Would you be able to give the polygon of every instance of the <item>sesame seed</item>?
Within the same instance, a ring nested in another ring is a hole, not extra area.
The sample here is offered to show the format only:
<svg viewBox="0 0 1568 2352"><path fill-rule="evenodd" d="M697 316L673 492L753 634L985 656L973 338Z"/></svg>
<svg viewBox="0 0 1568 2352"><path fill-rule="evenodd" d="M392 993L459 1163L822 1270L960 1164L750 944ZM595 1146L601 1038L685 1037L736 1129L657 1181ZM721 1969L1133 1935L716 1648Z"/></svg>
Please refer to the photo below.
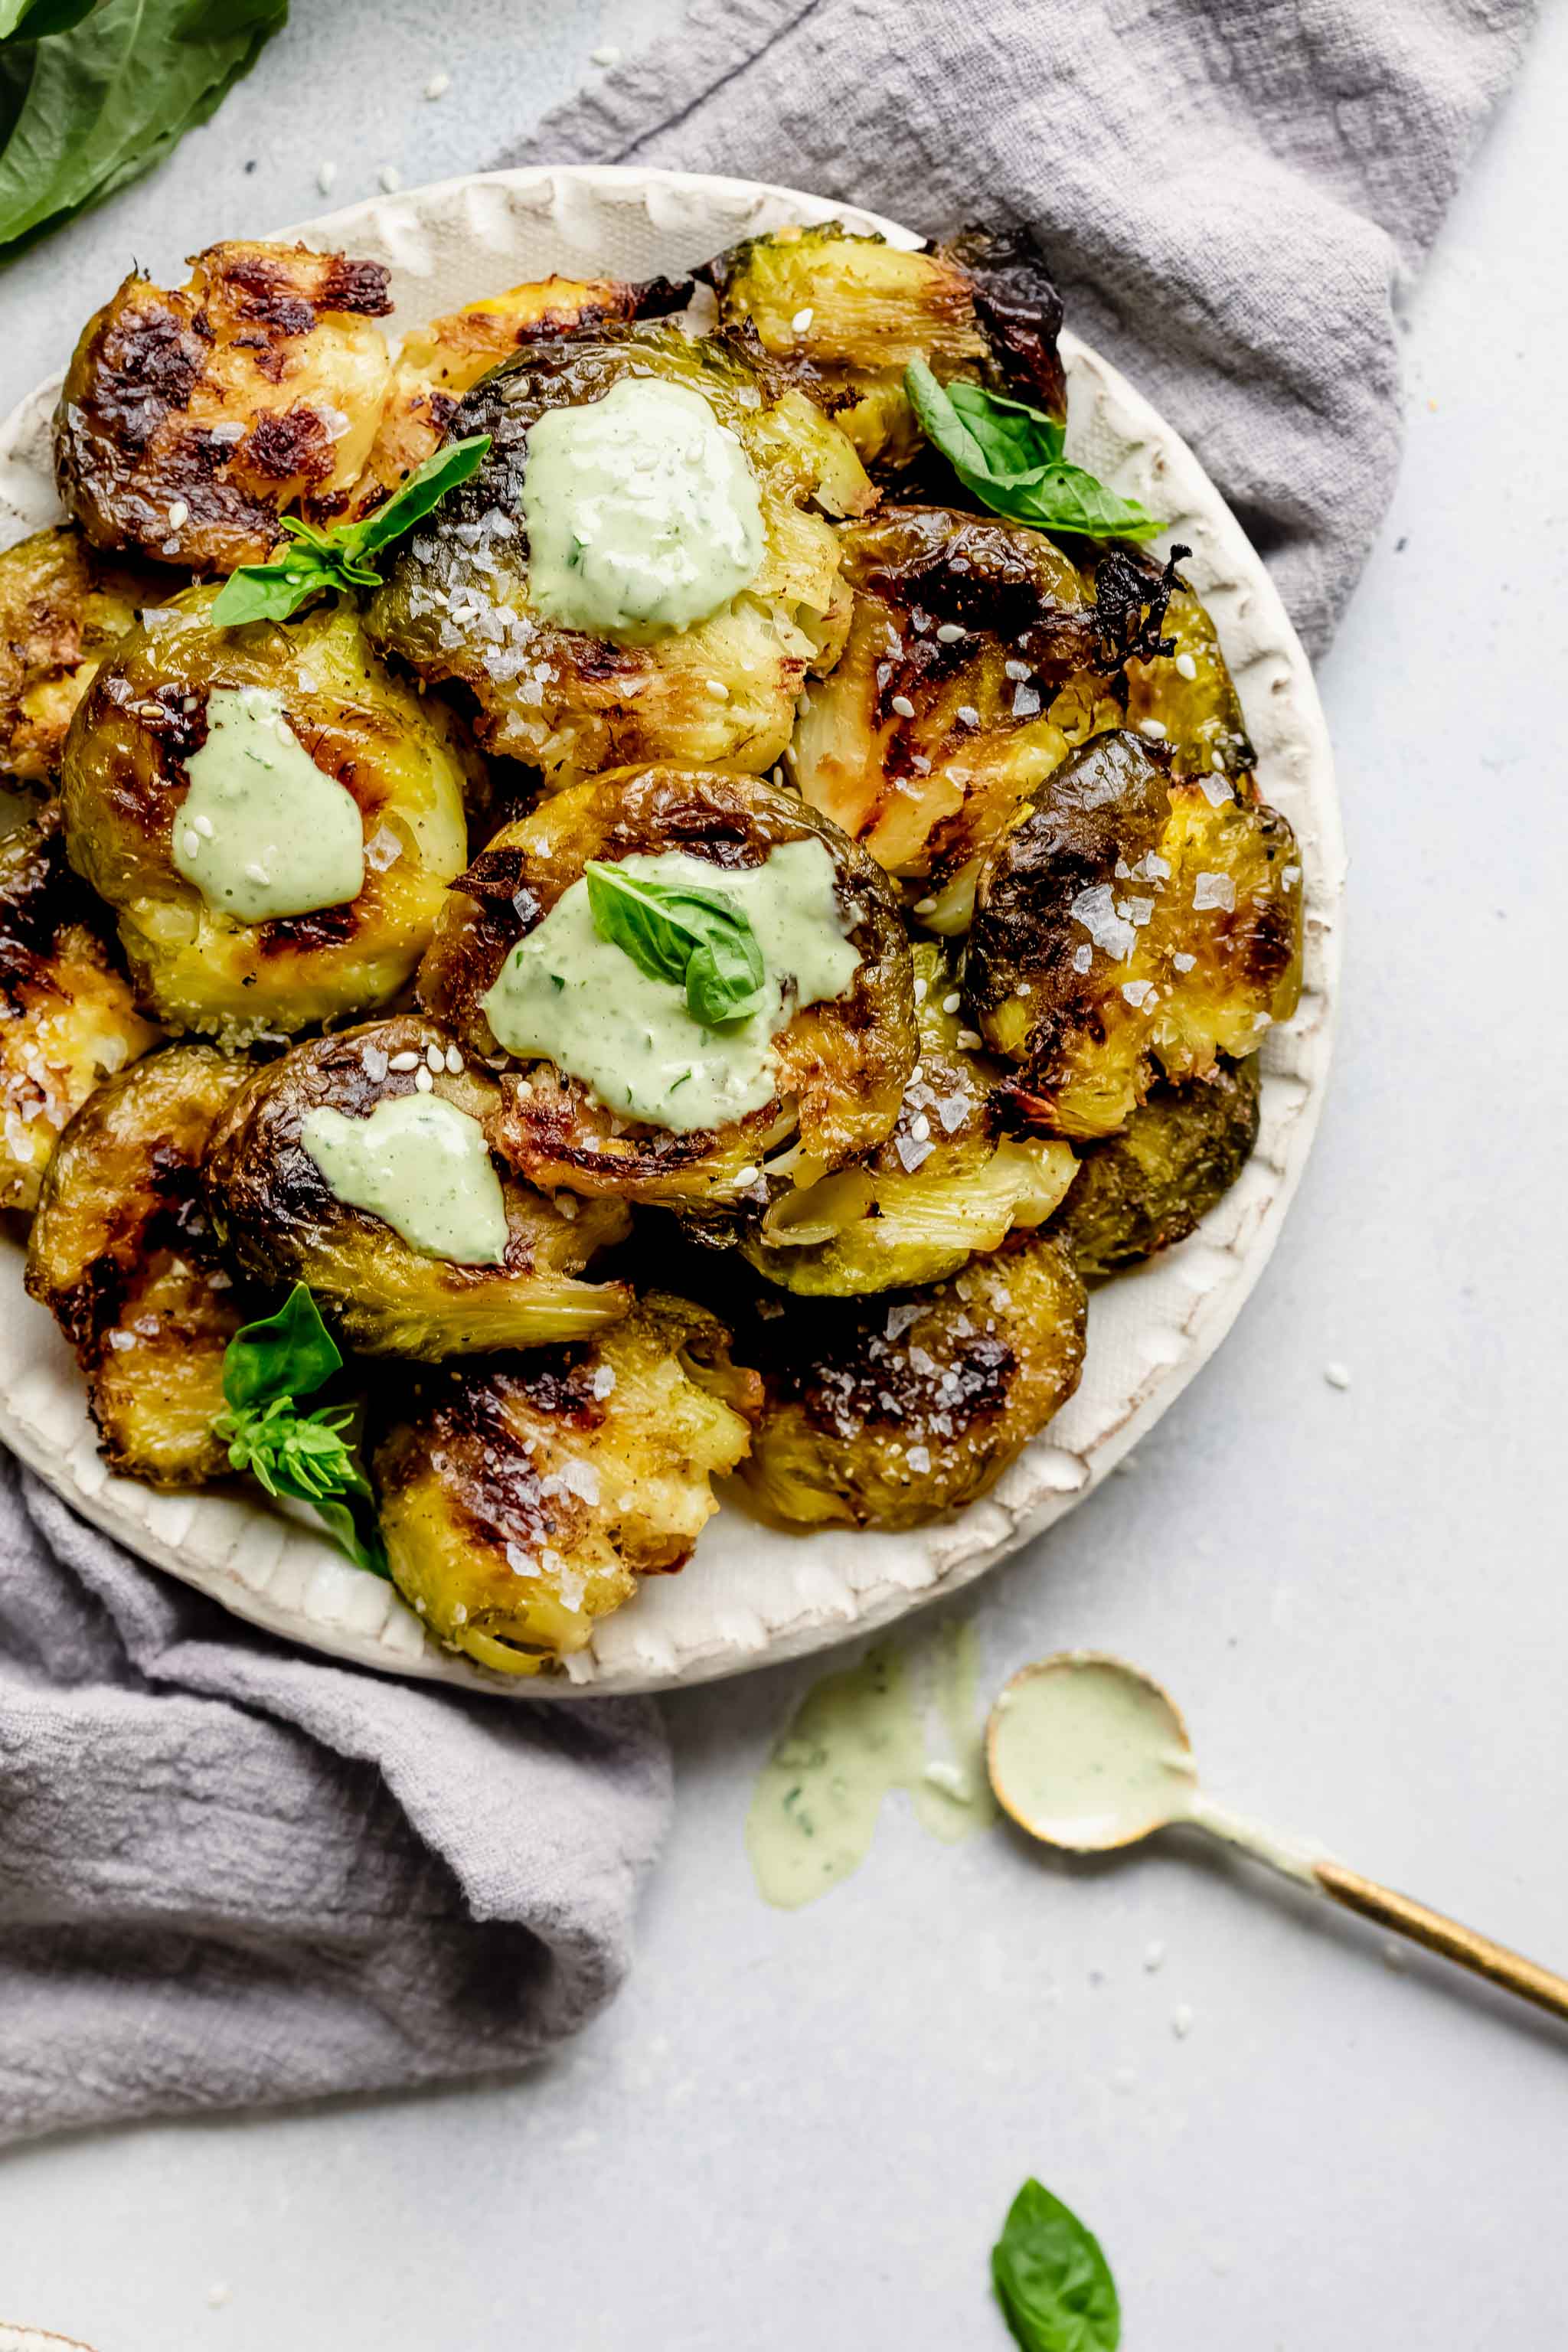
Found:
<svg viewBox="0 0 1568 2352"><path fill-rule="evenodd" d="M912 719L915 715L914 706L910 698L901 693L891 698L890 706L894 712L904 719Z"/></svg>
<svg viewBox="0 0 1568 2352"><path fill-rule="evenodd" d="M1149 740L1157 741L1164 739L1168 733L1165 723L1155 718L1147 718L1140 722L1141 732Z"/></svg>
<svg viewBox="0 0 1568 2352"><path fill-rule="evenodd" d="M171 528L177 530L184 526L189 517L189 507L184 499L176 499L170 506L168 519Z"/></svg>
<svg viewBox="0 0 1568 2352"><path fill-rule="evenodd" d="M461 1051L455 1044L447 1047L445 1059L447 1072L453 1076L460 1075L464 1068L464 1062Z"/></svg>
<svg viewBox="0 0 1568 2352"><path fill-rule="evenodd" d="M326 194L331 192L337 175L338 166L334 161L323 160L318 167L317 181L321 194Z"/></svg>
<svg viewBox="0 0 1568 2352"><path fill-rule="evenodd" d="M742 1187L749 1186L756 1181L762 1172L756 1164L747 1164L737 1171L734 1181L737 1185Z"/></svg>
<svg viewBox="0 0 1568 2352"><path fill-rule="evenodd" d="M395 165L388 163L382 166L378 174L379 183L383 190L389 194L398 192L403 184L401 172Z"/></svg>
<svg viewBox="0 0 1568 2352"><path fill-rule="evenodd" d="M451 79L450 74L443 70L435 74L425 86L424 96L426 100L436 100L442 97L450 87Z"/></svg>
<svg viewBox="0 0 1568 2352"><path fill-rule="evenodd" d="M617 46L613 44L603 44L590 52L590 62L603 68L612 67L620 62L624 51Z"/></svg>
<svg viewBox="0 0 1568 2352"><path fill-rule="evenodd" d="M935 896L926 896L916 902L913 910L918 915L926 915L935 911L938 902Z"/></svg>
<svg viewBox="0 0 1568 2352"><path fill-rule="evenodd" d="M939 625L935 633L938 641L942 644L949 645L959 642L966 636L967 633L961 625L952 623L945 623Z"/></svg>
<svg viewBox="0 0 1568 2352"><path fill-rule="evenodd" d="M1166 1954L1164 1943L1155 1938L1147 1945L1143 1956L1143 1967L1150 1972L1157 1971L1163 1964Z"/></svg>
<svg viewBox="0 0 1568 2352"><path fill-rule="evenodd" d="M193 826L184 829L182 837L182 845L186 858L195 858L199 853L201 846L201 836Z"/></svg>
<svg viewBox="0 0 1568 2352"><path fill-rule="evenodd" d="M200 837L211 840L214 836L214 829L213 821L204 814L198 814L192 821L193 828Z"/></svg>
<svg viewBox="0 0 1568 2352"><path fill-rule="evenodd" d="M796 334L804 334L811 328L814 316L813 309L807 306L797 311L792 319L792 328Z"/></svg>
<svg viewBox="0 0 1568 2352"><path fill-rule="evenodd" d="M426 1064L432 1073L439 1073L445 1066L445 1055L444 1049L434 1042L426 1045Z"/></svg>
<svg viewBox="0 0 1568 2352"><path fill-rule="evenodd" d="M390 1057L388 1066L392 1072L405 1073L417 1067L420 1056L415 1051L403 1051Z"/></svg>
<svg viewBox="0 0 1568 2352"><path fill-rule="evenodd" d="M930 1121L922 1112L910 1122L910 1134L916 1141L926 1141L930 1135Z"/></svg>
<svg viewBox="0 0 1568 2352"><path fill-rule="evenodd" d="M1348 1391L1352 1384L1351 1375L1347 1367L1340 1360L1331 1360L1323 1367L1323 1378L1329 1385L1338 1391Z"/></svg>
<svg viewBox="0 0 1568 2352"><path fill-rule="evenodd" d="M954 1013L959 1009L961 1002L960 992L954 991L944 997L942 1001L942 1008L944 1013Z"/></svg>
<svg viewBox="0 0 1568 2352"><path fill-rule="evenodd" d="M433 1077L428 1068L421 1066L415 1072L415 1086L417 1092L429 1094L433 1089Z"/></svg>
<svg viewBox="0 0 1568 2352"><path fill-rule="evenodd" d="M960 1047L970 1050L977 1049L981 1045L982 1040L979 1033L968 1028L962 1028L958 1031L956 1041Z"/></svg>
<svg viewBox="0 0 1568 2352"><path fill-rule="evenodd" d="M1177 2005L1172 2012L1172 2031L1177 2038L1184 2039L1189 2034L1194 2021L1194 2012L1189 2005L1183 2003Z"/></svg>
<svg viewBox="0 0 1568 2352"><path fill-rule="evenodd" d="M263 866L258 862L253 861L247 864L245 870L246 876L258 885L265 887L269 884L270 877Z"/></svg>
<svg viewBox="0 0 1568 2352"><path fill-rule="evenodd" d="M1177 654L1174 663L1177 673L1184 679L1190 682L1195 679L1197 673L1195 661L1191 653L1184 651Z"/></svg>
<svg viewBox="0 0 1568 2352"><path fill-rule="evenodd" d="M716 678L710 678L706 683L706 689L710 696L720 701L727 701L730 698L730 690L724 682Z"/></svg>

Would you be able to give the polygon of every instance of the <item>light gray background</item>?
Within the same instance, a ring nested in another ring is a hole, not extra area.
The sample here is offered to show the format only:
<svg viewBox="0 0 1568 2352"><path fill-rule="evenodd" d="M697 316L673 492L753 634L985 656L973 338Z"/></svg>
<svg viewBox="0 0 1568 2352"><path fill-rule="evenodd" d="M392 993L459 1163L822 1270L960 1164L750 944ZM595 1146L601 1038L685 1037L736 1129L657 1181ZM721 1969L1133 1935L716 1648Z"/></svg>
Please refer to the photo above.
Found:
<svg viewBox="0 0 1568 2352"><path fill-rule="evenodd" d="M510 2084L253 2119L79 2137L0 2162L0 2311L124 2352L361 2346L641 2347L1002 2347L984 2256L1014 2188L1035 2169L1100 2231L1121 2284L1130 2352L1304 2352L1562 2346L1568 2035L1420 1960L1394 1973L1377 1937L1251 1873L1176 1847L1086 1875L1044 1866L1000 1831L950 1850L923 1840L899 1801L859 1877L802 1914L772 1912L754 1893L741 1834L767 1740L816 1667L752 1676L671 1706L680 1773L678 1831L647 1904L632 1988L568 2055ZM1563 1513L1563 877L1568 860L1562 695L1564 331L1560 226L1568 213L1568 11L1549 17L1409 310L1409 452L1396 504L1323 677L1352 856L1342 1041L1321 1139L1279 1253L1232 1337L1120 1476L973 1601L991 1679L1069 1643L1122 1650L1171 1683L1215 1789L1559 1965L1568 1964ZM334 203L371 192L383 162L414 183L473 166L504 130L487 106L487 59L531 45L540 110L589 70L588 49L669 27L676 4L348 5L298 18L238 98L160 174L5 276L0 407L61 360L77 325L135 256L162 268L195 243L309 214L322 158L338 160Z"/></svg>

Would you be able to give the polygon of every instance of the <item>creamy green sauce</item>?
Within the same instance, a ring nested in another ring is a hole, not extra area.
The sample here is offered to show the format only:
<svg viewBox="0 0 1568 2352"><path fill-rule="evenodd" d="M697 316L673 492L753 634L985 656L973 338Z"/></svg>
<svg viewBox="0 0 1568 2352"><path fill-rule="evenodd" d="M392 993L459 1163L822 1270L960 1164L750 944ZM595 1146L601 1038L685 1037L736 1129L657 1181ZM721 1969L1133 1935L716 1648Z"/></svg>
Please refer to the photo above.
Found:
<svg viewBox="0 0 1568 2352"><path fill-rule="evenodd" d="M1113 1664L1085 1658L1022 1675L1003 1693L994 1710L990 1753L994 1783L1019 1821L1048 1841L1089 1848L1120 1844L1165 1822L1190 1817L1194 1786L1194 1769L1178 1719L1163 1694L1138 1675Z"/></svg>
<svg viewBox="0 0 1568 2352"><path fill-rule="evenodd" d="M759 1891L779 1907L799 1907L839 1884L858 1867L868 1851L884 1801L896 1789L909 1793L921 1827L945 1843L954 1843L997 1818L984 1772L982 1729L975 1705L976 1654L973 1628L949 1625L907 1653L878 1644L857 1667L825 1677L811 1688L769 1758L754 1794L746 1824L747 1845ZM927 1736L933 1711L944 1737L934 1748Z"/></svg>
<svg viewBox="0 0 1568 2352"><path fill-rule="evenodd" d="M351 793L317 766L285 719L280 696L260 687L216 688L208 697L206 741L186 761L190 788L174 820L173 863L215 912L248 925L301 914L354 900L363 884L363 839L360 811Z"/></svg>
<svg viewBox="0 0 1568 2352"><path fill-rule="evenodd" d="M503 1261L509 1231L502 1192L479 1121L437 1095L416 1093L381 1100L366 1118L349 1118L331 1108L313 1108L301 1123L300 1140L337 1200L382 1218L418 1254L460 1264L494 1265Z"/></svg>
<svg viewBox="0 0 1568 2352"><path fill-rule="evenodd" d="M545 412L530 429L521 504L530 548L529 599L535 612L569 628L633 638L703 621L752 581L763 553L764 537L757 484L740 442L698 392L657 378L623 378L600 401Z"/></svg>
<svg viewBox="0 0 1568 2352"><path fill-rule="evenodd" d="M644 974L624 950L601 937L594 920L584 880L570 886L539 926L515 945L482 1004L498 1041L511 1055L543 1056L589 1087L611 1110L625 1118L684 1133L721 1127L767 1105L776 1093L773 1041L801 1007L843 996L861 962L836 900L834 860L820 840L781 844L755 868L727 870L684 852L633 855L620 862L627 875L723 895L746 915L756 937L765 966L763 1006L749 1019L710 1029L693 1018L680 985Z"/></svg>

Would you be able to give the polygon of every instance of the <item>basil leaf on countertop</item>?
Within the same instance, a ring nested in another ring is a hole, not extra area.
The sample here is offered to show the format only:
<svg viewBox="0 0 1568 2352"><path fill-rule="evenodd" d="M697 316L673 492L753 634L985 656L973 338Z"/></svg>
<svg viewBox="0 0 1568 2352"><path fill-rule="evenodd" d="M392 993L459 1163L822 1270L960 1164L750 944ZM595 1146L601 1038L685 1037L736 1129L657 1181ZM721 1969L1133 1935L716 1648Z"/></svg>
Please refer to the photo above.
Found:
<svg viewBox="0 0 1568 2352"><path fill-rule="evenodd" d="M1141 541L1154 537L1165 525L1136 501L1126 499L1062 457L1063 431L1055 420L1024 404L969 384L942 386L923 361L915 359L906 370L905 387L923 433L947 459L961 481L981 503L1007 519L1060 533Z"/></svg>
<svg viewBox="0 0 1568 2352"><path fill-rule="evenodd" d="M0 157L0 253L62 222L153 167L189 129L208 118L288 16L288 0L106 0L79 15L67 0L39 0L17 16L15 0L0 0L13 13L12 36L0 49L0 119L7 130Z"/></svg>
<svg viewBox="0 0 1568 2352"><path fill-rule="evenodd" d="M758 1009L765 976L763 959L752 927L742 911L721 894L671 886L629 875L617 864L590 860L584 867L590 909L599 935L626 952L647 976L684 986L689 1009L698 1021L710 1027L751 1014Z"/></svg>
<svg viewBox="0 0 1568 2352"><path fill-rule="evenodd" d="M212 608L211 620L219 626L237 626L261 619L284 620L316 594L328 591L378 587L382 575L371 558L412 529L449 490L476 472L490 445L489 435L477 435L445 446L416 469L389 499L362 520L324 531L290 516L281 519L289 544L263 563L240 567L230 574Z"/></svg>
<svg viewBox="0 0 1568 2352"><path fill-rule="evenodd" d="M1112 2277L1099 2242L1075 2214L1036 2179L1029 2179L1014 2200L991 2259L994 2290L1010 2331L1024 2352L1115 2352L1121 2341L1121 2306Z"/></svg>
<svg viewBox="0 0 1568 2352"><path fill-rule="evenodd" d="M343 1433L355 1415L352 1405L328 1406L302 1413L298 1400L311 1394L342 1368L342 1359L306 1285L298 1282L278 1313L241 1328L225 1351L223 1383L226 1409L215 1419L214 1432L227 1446L231 1467L252 1475L268 1494L292 1497L310 1505L356 1566L384 1577L389 1571L371 1488Z"/></svg>

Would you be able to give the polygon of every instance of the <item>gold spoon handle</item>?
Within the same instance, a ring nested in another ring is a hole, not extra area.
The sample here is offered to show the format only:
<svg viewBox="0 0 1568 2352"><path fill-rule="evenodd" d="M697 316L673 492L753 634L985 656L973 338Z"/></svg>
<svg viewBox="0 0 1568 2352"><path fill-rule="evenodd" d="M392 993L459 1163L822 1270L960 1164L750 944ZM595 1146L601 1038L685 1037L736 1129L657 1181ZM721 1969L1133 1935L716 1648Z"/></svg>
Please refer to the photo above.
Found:
<svg viewBox="0 0 1568 2352"><path fill-rule="evenodd" d="M1568 2019L1568 1979L1539 1965L1431 1908L1330 1860L1322 1859L1312 1863L1313 1876L1323 1891L1343 1906L1394 1930L1561 2018Z"/></svg>

